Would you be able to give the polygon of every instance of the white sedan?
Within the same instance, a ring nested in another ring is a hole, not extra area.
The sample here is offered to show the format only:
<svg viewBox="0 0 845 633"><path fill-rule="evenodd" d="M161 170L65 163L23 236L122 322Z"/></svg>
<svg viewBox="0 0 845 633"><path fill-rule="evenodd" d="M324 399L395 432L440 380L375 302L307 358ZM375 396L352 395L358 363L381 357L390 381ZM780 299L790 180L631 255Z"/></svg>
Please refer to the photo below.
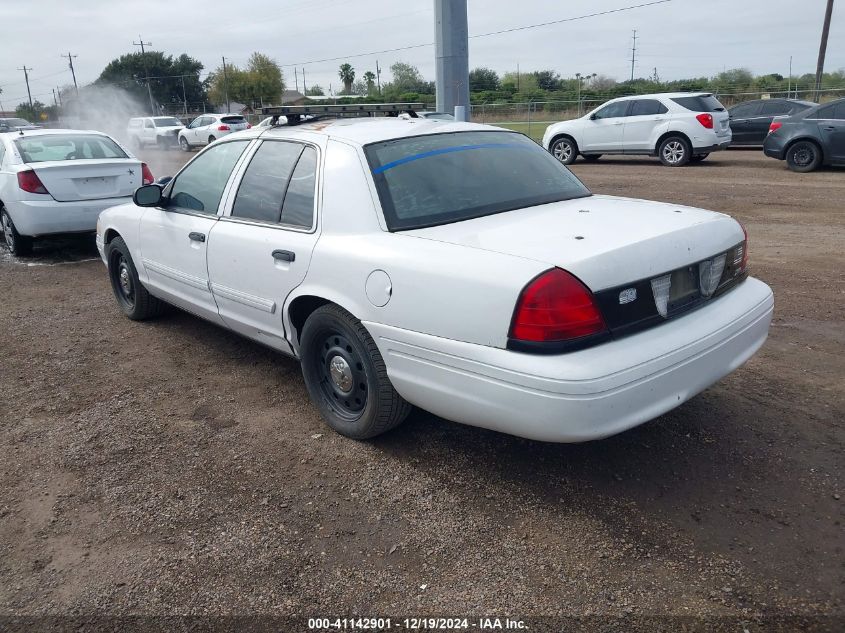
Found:
<svg viewBox="0 0 845 633"><path fill-rule="evenodd" d="M544 441L571 442L605 437L650 420L683 403L744 363L766 341L774 300L768 285L748 276L747 238L741 225L727 215L676 205L592 194L566 167L525 136L494 127L465 123L375 118L316 122L231 135L198 154L166 187L140 187L133 203L109 209L100 216L97 241L118 305L131 320L156 316L167 302L299 359L310 396L332 429L355 439L371 438L401 423L414 404L447 419Z"/></svg>
<svg viewBox="0 0 845 633"><path fill-rule="evenodd" d="M140 185L153 183L153 177L147 166L133 156L110 137L100 132L52 129L0 134L0 220L6 245L17 256L31 253L34 238L58 233L93 232L100 212L109 207L130 201L133 193Z"/></svg>

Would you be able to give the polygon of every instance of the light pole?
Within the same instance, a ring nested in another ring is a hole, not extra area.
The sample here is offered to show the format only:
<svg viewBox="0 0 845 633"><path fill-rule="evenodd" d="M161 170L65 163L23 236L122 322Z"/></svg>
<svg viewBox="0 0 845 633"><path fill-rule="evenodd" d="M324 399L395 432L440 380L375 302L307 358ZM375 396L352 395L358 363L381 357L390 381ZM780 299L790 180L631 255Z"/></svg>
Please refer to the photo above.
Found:
<svg viewBox="0 0 845 633"><path fill-rule="evenodd" d="M582 77L581 73L576 73L577 87L577 93L578 115L580 118L581 114L581 95L580 97L581 89L581 77Z"/></svg>

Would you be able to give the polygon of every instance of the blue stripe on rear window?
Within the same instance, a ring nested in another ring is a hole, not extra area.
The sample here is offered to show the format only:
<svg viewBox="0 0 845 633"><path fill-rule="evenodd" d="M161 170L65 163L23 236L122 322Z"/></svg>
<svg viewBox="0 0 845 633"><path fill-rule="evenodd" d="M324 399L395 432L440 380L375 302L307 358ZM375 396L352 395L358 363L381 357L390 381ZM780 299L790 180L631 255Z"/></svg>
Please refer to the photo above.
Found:
<svg viewBox="0 0 845 633"><path fill-rule="evenodd" d="M462 151L493 148L509 149L532 150L533 148L524 144L510 143L487 143L485 144L463 145L443 148L409 156L391 162L374 169L372 174L380 174L388 170L401 165L418 160L434 156Z"/></svg>

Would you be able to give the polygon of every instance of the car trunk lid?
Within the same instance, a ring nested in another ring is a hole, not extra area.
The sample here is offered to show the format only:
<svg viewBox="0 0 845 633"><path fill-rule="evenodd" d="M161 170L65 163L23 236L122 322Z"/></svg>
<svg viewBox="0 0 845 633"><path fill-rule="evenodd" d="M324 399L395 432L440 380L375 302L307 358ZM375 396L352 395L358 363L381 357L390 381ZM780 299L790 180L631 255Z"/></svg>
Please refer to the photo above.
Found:
<svg viewBox="0 0 845 633"><path fill-rule="evenodd" d="M54 199L60 202L78 201L131 196L135 190L142 185L142 164L139 160L125 159L110 160L96 159L91 160L82 159L70 161L58 161L33 163L29 165L36 173L43 184Z"/></svg>
<svg viewBox="0 0 845 633"><path fill-rule="evenodd" d="M594 292L639 280L651 278L724 252L743 241L744 236L740 225L727 215L684 206L634 199L595 195L588 197L542 205L439 226L407 231L403 234L522 257L565 269L578 277Z"/></svg>

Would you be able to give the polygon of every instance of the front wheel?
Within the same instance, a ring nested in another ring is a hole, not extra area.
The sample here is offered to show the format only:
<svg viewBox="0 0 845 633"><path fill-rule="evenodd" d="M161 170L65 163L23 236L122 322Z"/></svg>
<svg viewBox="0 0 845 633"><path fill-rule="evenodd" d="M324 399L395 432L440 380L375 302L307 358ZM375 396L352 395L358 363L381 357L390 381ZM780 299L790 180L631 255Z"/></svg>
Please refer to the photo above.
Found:
<svg viewBox="0 0 845 633"><path fill-rule="evenodd" d="M564 137L553 141L551 148L551 152L555 158L565 165L571 164L576 158L578 154L577 146L574 140L566 137Z"/></svg>
<svg viewBox="0 0 845 633"><path fill-rule="evenodd" d="M123 239L116 236L108 245L108 272L115 297L121 309L127 317L133 320L145 320L159 315L164 311L166 304L149 293L140 281L129 250Z"/></svg>
<svg viewBox="0 0 845 633"><path fill-rule="evenodd" d="M184 152L188 152L192 149L186 138L183 136L184 137L180 137L179 142L180 147Z"/></svg>
<svg viewBox="0 0 845 633"><path fill-rule="evenodd" d="M13 255L20 256L31 255L33 242L31 237L20 235L15 227L13 222L7 211L4 208L0 216L5 244Z"/></svg>
<svg viewBox="0 0 845 633"><path fill-rule="evenodd" d="M691 150L689 142L685 138L678 136L672 136L663 140L658 149L658 154L662 163L667 166L676 167L684 166L690 162L691 156Z"/></svg>
<svg viewBox="0 0 845 633"><path fill-rule="evenodd" d="M709 153L704 153L702 154L697 154L692 156L690 160L690 162L696 163L705 160L709 155Z"/></svg>
<svg viewBox="0 0 845 633"><path fill-rule="evenodd" d="M822 157L820 149L816 144L810 141L799 141L791 146L787 152L786 159L789 169L796 172L803 173L810 172L818 168L822 161Z"/></svg>
<svg viewBox="0 0 845 633"><path fill-rule="evenodd" d="M311 398L331 428L344 436L359 440L375 437L399 425L410 414L411 406L394 389L388 377L384 361L372 337L360 322L339 306L329 304L319 308L310 315L303 328L300 343L303 376Z"/></svg>

